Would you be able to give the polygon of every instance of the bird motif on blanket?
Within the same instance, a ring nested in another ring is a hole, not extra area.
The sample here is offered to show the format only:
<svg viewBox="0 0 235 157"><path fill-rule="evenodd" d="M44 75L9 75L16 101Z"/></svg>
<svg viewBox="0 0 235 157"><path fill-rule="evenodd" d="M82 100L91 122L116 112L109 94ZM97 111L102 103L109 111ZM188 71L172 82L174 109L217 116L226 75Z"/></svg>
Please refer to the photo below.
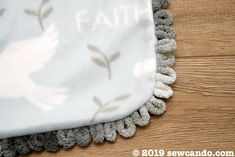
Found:
<svg viewBox="0 0 235 157"><path fill-rule="evenodd" d="M156 62L154 58L149 58L151 59L145 59L144 61L136 63L134 66L133 70L133 74L137 77L145 76L146 74L151 73L155 70Z"/></svg>
<svg viewBox="0 0 235 157"><path fill-rule="evenodd" d="M41 86L32 80L31 75L36 72L38 72L46 67L46 65L52 58L56 53L56 49L58 45L58 32L53 23L41 36L27 40L22 41L8 44L2 53L0 53L0 75L1 73L0 82L0 97L7 98L24 98L33 104L44 110L49 110L54 108L55 106L63 104L67 98L67 94L68 88L62 87L47 87Z"/></svg>

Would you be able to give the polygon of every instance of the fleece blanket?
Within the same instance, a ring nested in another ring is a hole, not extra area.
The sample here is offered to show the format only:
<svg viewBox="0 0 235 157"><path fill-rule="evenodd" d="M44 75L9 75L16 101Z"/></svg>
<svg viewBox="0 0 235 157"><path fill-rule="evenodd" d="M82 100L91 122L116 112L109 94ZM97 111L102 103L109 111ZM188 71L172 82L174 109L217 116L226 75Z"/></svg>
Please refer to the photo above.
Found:
<svg viewBox="0 0 235 157"><path fill-rule="evenodd" d="M165 103L160 98L169 98L173 93L168 84L174 83L175 77L174 70L170 68L174 62L174 58L171 52L175 48L174 33L170 26L172 18L169 12L162 10L166 5L167 1L154 1L154 11L152 7L152 0L74 0L20 0L22 1L12 0L10 1L0 1L0 103L0 129L1 149L5 148L0 152L5 156L9 155L9 149L16 153L19 148L18 153L24 153L29 151L17 146L21 141L26 141L28 148L30 144L29 139L38 141L41 133L44 142L41 147L45 147L45 141L49 143L53 136L65 148L71 147L75 143L84 143L78 137L92 136L97 143L102 142L105 135L97 137L97 131L105 133L118 130L121 135L128 137L132 136L136 124L143 125L147 124L149 120L148 112L159 115L165 111ZM113 132L105 139L113 141L116 137ZM57 146L53 145L50 150L56 150ZM158 31L155 31L155 24L159 25ZM39 143L35 143L31 149L37 150L34 146ZM125 131L125 125L131 127Z"/></svg>

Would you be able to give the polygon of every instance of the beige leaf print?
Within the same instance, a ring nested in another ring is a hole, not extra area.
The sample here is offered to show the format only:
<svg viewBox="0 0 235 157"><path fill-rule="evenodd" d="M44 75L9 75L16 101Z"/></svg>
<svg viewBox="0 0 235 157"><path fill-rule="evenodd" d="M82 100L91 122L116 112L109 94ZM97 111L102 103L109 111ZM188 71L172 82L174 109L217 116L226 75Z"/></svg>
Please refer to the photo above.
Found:
<svg viewBox="0 0 235 157"><path fill-rule="evenodd" d="M118 97L114 100L119 101L123 101L129 98L131 96L129 95L123 95Z"/></svg>
<svg viewBox="0 0 235 157"><path fill-rule="evenodd" d="M4 13L5 9L0 9L0 15L1 17Z"/></svg>
<svg viewBox="0 0 235 157"><path fill-rule="evenodd" d="M116 52L109 57L97 47L93 45L87 45L87 48L91 51L89 52L95 53L99 55L99 57L96 57L92 56L91 59L93 62L94 63L98 66L104 68L108 71L108 77L110 81L112 78L112 74L111 63L118 59L120 56L120 52Z"/></svg>
<svg viewBox="0 0 235 157"><path fill-rule="evenodd" d="M38 16L37 13L38 12L33 11L35 10L25 9L24 11L27 15L32 16Z"/></svg>
<svg viewBox="0 0 235 157"><path fill-rule="evenodd" d="M41 0L41 3L38 10L37 11L30 9L24 9L25 14L28 14L26 15L36 17L40 27L43 32L45 29L43 22L43 20L47 18L52 13L53 9L54 8L50 7L46 9L44 9L46 4L51 0Z"/></svg>
<svg viewBox="0 0 235 157"><path fill-rule="evenodd" d="M104 61L99 59L100 58L95 58L93 57L91 58L93 62L97 65L102 67L106 67L106 65Z"/></svg>
<svg viewBox="0 0 235 157"><path fill-rule="evenodd" d="M103 105L100 99L95 96L94 95L93 100L99 107L102 107Z"/></svg>
<svg viewBox="0 0 235 157"><path fill-rule="evenodd" d="M114 53L114 54L110 56L109 60L112 62L116 60L120 57L120 52L118 52Z"/></svg>
<svg viewBox="0 0 235 157"><path fill-rule="evenodd" d="M45 11L42 15L42 19L44 19L48 17L51 13L53 10L53 8L49 7L51 8L49 8L46 10Z"/></svg>
<svg viewBox="0 0 235 157"><path fill-rule="evenodd" d="M112 107L108 107L106 108L102 111L103 113L108 112L112 112L117 110L119 108L115 106L110 106Z"/></svg>
<svg viewBox="0 0 235 157"><path fill-rule="evenodd" d="M99 48L93 45L87 45L87 46L89 50L97 53L98 51L98 53L101 52L102 52Z"/></svg>
<svg viewBox="0 0 235 157"><path fill-rule="evenodd" d="M49 2L51 0L42 0L42 3L43 5Z"/></svg>
<svg viewBox="0 0 235 157"><path fill-rule="evenodd" d="M91 123L93 123L98 115L101 113L108 113L113 112L119 109L118 106L110 106L112 103L120 101L124 101L128 99L131 95L127 94L128 95L123 95L119 96L114 99L110 101L104 102L100 101L102 100L96 96L93 97L94 104L95 103L98 107L98 109L93 116L91 120Z"/></svg>

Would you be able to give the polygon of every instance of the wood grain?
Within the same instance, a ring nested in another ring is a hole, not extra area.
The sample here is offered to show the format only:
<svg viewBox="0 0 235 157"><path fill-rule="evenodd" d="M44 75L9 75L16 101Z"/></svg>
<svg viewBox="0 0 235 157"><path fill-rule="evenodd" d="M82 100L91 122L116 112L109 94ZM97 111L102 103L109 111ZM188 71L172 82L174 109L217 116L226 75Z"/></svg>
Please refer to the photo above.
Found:
<svg viewBox="0 0 235 157"><path fill-rule="evenodd" d="M177 38L178 48L176 51L176 56L180 57L185 56L196 56L233 55L235 54L235 15L235 1L233 0L184 0L172 0L169 8L174 16L174 27L177 34Z"/></svg>
<svg viewBox="0 0 235 157"><path fill-rule="evenodd" d="M177 77L178 75L177 81L173 87L175 91L187 92L194 93L199 93L205 96L213 96L235 97L235 56L221 56L219 57L199 57L177 58L175 69L177 72Z"/></svg>
<svg viewBox="0 0 235 157"><path fill-rule="evenodd" d="M175 94L173 98L168 101L168 111L162 117L153 117L149 126L142 128L138 128L137 133L134 138L128 139L124 139L119 136L115 144L107 143L100 145L91 144L89 147L83 148L76 146L72 149L68 151L61 149L58 153L54 154L44 152L39 154L35 153L28 156L35 157L39 156L48 157L121 157L130 157L133 149L156 149L175 150L210 150L214 151L219 150L235 150L235 8L235 0L171 0L170 9L174 16L174 24L177 34L177 38L178 48L175 53L177 57L175 68L178 76L177 82L174 85Z"/></svg>

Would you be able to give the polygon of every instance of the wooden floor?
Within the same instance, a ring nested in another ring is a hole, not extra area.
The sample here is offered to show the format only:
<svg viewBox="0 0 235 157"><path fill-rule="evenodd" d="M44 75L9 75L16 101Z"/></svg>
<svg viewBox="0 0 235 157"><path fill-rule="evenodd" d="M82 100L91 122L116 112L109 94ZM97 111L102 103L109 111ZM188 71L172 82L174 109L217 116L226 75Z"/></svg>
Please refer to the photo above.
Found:
<svg viewBox="0 0 235 157"><path fill-rule="evenodd" d="M177 33L177 38L178 48L175 52L177 58L175 67L178 77L177 81L173 86L175 93L174 97L168 102L168 108L166 114L159 118L155 117L151 118L151 124L145 128L138 128L137 133L132 139L125 139L118 137L117 142L113 144L107 142L102 145L96 145L92 144L85 149L78 146L69 151L61 150L57 154L43 153L29 155L32 157L93 157L131 157L131 153L133 149L152 149L177 150L210 150L214 151L219 150L231 150L235 151L235 0L172 0L169 7L174 16L174 27Z"/></svg>

